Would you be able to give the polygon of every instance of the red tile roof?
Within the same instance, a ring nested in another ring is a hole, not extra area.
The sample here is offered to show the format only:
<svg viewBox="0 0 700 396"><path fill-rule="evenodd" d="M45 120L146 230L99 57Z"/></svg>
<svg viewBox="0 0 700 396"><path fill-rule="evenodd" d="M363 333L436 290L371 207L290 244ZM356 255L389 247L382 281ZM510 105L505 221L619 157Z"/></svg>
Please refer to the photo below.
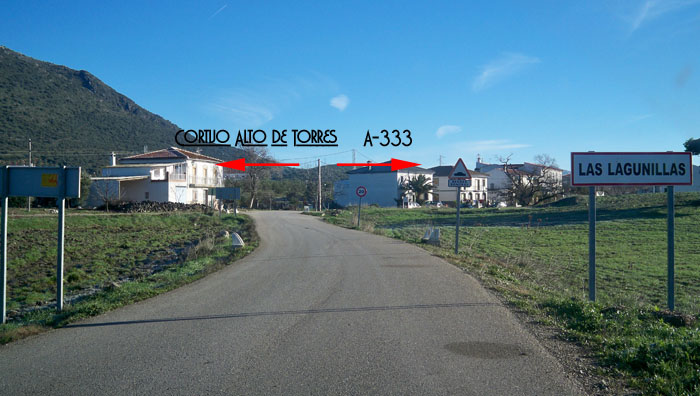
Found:
<svg viewBox="0 0 700 396"><path fill-rule="evenodd" d="M212 161L217 162L222 162L219 159L207 156L179 148L171 147L169 148L150 152L127 157L126 157L121 160L155 159L170 159L174 158L195 159Z"/></svg>
<svg viewBox="0 0 700 396"><path fill-rule="evenodd" d="M504 172L516 175L530 176L534 176L535 174L531 172L530 172L520 169L507 168Z"/></svg>

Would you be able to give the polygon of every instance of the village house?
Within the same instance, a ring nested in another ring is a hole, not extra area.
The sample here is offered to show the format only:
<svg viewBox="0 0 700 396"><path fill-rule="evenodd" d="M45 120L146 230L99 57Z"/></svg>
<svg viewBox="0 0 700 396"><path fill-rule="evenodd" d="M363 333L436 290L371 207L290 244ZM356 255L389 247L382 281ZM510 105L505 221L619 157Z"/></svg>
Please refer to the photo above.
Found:
<svg viewBox="0 0 700 396"><path fill-rule="evenodd" d="M111 164L103 168L101 177L92 177L89 206L100 206L106 201L137 201L176 202L188 204L203 204L214 206L218 204L213 195L214 188L223 186L223 172L221 167L215 165L222 160L174 147L126 157L118 160L112 153Z"/></svg>
<svg viewBox="0 0 700 396"><path fill-rule="evenodd" d="M472 179L470 187L462 187L460 194L460 201L471 203L476 206L485 205L488 201L488 175L484 173L469 170ZM448 187L448 179L453 167L454 166L437 166L429 169L433 172L433 200L438 201L449 201L454 202L456 198L456 187Z"/></svg>
<svg viewBox="0 0 700 396"><path fill-rule="evenodd" d="M410 192L402 196L404 184L412 178L424 174L428 183L432 183L432 177L433 171L419 167L411 167L392 172L388 166L367 166L348 171L348 179L336 182L334 188L334 195L336 203L342 206L358 205L358 198L356 191L357 187L364 186L368 192L362 200L362 205L370 205L375 204L382 207L395 207L403 203L413 203L419 198ZM420 197L425 200L433 200L432 192Z"/></svg>
<svg viewBox="0 0 700 396"><path fill-rule="evenodd" d="M481 158L477 158L475 170L487 175L488 179L488 187L491 194L491 200L498 202L508 202L511 200L508 193L512 186L511 178L516 177L520 178L526 182L533 177L543 177L546 182L562 192L563 170L556 167L525 162L520 164L490 164L481 162Z"/></svg>

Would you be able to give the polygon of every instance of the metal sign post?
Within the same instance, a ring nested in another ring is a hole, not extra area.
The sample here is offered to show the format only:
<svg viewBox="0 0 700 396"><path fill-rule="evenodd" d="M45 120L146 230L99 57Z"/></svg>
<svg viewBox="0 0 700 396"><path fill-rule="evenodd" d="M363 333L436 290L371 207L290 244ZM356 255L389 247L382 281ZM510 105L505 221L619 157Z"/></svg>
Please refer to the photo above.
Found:
<svg viewBox="0 0 700 396"><path fill-rule="evenodd" d="M359 230L360 226L361 208L361 203L362 197L366 196L367 193L367 189L363 186L358 186L356 189L356 194L359 198L358 207L358 218L357 227Z"/></svg>
<svg viewBox="0 0 700 396"><path fill-rule="evenodd" d="M7 196L1 197L2 204L0 220L0 247L2 250L0 257L2 269L0 271L0 279L2 292L0 298L2 318L2 323L4 324L6 320L6 300L7 266L7 228L8 206L9 200Z"/></svg>
<svg viewBox="0 0 700 396"><path fill-rule="evenodd" d="M572 152L571 186L589 186L589 300L596 301L596 265L595 260L596 242L595 238L596 208L596 201L595 186L602 185L667 185L667 202L668 208L667 231L667 277L668 306L670 310L675 310L675 248L674 239L675 235L674 204L674 185L692 185L692 154L687 152Z"/></svg>
<svg viewBox="0 0 700 396"><path fill-rule="evenodd" d="M456 201L456 225L455 248L455 254L458 254L459 248L459 235L460 219L461 193L461 187L458 186L456 192L457 190Z"/></svg>
<svg viewBox="0 0 700 396"><path fill-rule="evenodd" d="M361 211L361 203L362 197L359 197L358 208L358 215L357 228L360 229L360 225Z"/></svg>
<svg viewBox="0 0 700 396"><path fill-rule="evenodd" d="M2 211L0 233L2 266L0 279L2 292L2 323L6 322L6 307L7 299L6 295L7 271L8 260L7 255L7 237L8 197L12 196L27 197L27 196L56 198L58 211L57 270L57 310L61 311L63 307L63 280L64 258L65 204L66 198L80 198L80 180L81 168L51 167L3 166L0 170L0 201L2 201Z"/></svg>
<svg viewBox="0 0 700 396"><path fill-rule="evenodd" d="M461 196L461 187L471 187L471 173L466 167L462 159L460 157L453 167L448 177L448 187L456 187L456 218L455 241L455 254L458 254L459 250L459 238L460 218Z"/></svg>
<svg viewBox="0 0 700 396"><path fill-rule="evenodd" d="M668 307L672 312L675 308L675 240L674 199L674 186L667 186L667 203L668 207L667 214L668 218L667 219L667 261L668 259L667 268L667 281L668 303Z"/></svg>
<svg viewBox="0 0 700 396"><path fill-rule="evenodd" d="M62 173L58 175L64 182L60 184L59 191L59 196L57 197L58 215L58 230L57 253L57 311L61 311L63 308L63 285L64 263L64 249L65 213L66 187L67 173L65 165L62 170Z"/></svg>
<svg viewBox="0 0 700 396"><path fill-rule="evenodd" d="M595 301L596 299L596 243L596 193L595 186L590 186L589 189L589 287L589 301Z"/></svg>

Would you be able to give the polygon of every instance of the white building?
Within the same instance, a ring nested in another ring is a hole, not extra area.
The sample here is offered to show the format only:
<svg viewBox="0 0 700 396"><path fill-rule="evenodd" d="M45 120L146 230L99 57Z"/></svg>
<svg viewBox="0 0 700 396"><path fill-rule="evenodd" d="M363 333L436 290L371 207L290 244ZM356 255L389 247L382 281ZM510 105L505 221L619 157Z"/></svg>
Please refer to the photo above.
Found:
<svg viewBox="0 0 700 396"><path fill-rule="evenodd" d="M511 182L505 172L505 168L503 164L491 164L483 163L477 160L475 170L481 173L488 175L488 187L491 192L497 194L501 191L507 190L510 186Z"/></svg>
<svg viewBox="0 0 700 396"><path fill-rule="evenodd" d="M355 194L357 187L364 186L367 190L366 196L362 198L362 205L368 205L374 204L384 207L398 207L403 200L401 187L410 179L424 174L428 183L432 183L432 177L433 171L418 167L414 167L393 171L387 166L369 166L360 168L347 172L349 179L335 182L334 189L334 198L338 204L344 206L357 205L359 197ZM414 202L417 197L409 192L406 196L406 202ZM422 198L426 200L433 200L432 194L428 193Z"/></svg>
<svg viewBox="0 0 700 396"><path fill-rule="evenodd" d="M476 205L488 203L488 175L484 173L469 170L472 177L472 186L461 189L460 202L469 202ZM448 187L448 178L452 170L453 166L438 166L428 169L433 171L433 200L438 201L455 201L456 197L456 187Z"/></svg>
<svg viewBox="0 0 700 396"><path fill-rule="evenodd" d="M563 170L555 167L525 162L521 164L492 164L484 163L477 159L475 170L488 175L488 187L491 193L491 199L498 201L509 201L507 194L512 185L511 176L522 178L526 183L531 178L535 177L539 178L544 175L544 179L549 184L556 187L560 191L562 191L562 186Z"/></svg>
<svg viewBox="0 0 700 396"><path fill-rule="evenodd" d="M222 160L174 147L119 159L118 164L113 153L111 164L103 169L101 177L92 178L89 205L94 206L102 205L105 200L116 201L136 201L177 202L189 204L199 203L213 206L217 203L213 196L213 188L223 186L223 168L215 165Z"/></svg>

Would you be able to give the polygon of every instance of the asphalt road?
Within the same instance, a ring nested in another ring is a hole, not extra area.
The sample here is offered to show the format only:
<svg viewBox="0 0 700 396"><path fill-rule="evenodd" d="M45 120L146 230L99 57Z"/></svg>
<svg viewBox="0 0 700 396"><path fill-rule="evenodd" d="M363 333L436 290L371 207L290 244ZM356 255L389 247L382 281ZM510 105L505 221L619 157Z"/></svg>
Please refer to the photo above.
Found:
<svg viewBox="0 0 700 396"><path fill-rule="evenodd" d="M73 325L0 347L0 395L137 395L273 394L296 395L457 395L564 395L581 393L577 385L566 378L561 367L496 299L464 272L414 246L378 236L328 225L315 218L287 212L253 212L263 242L258 250L240 262L178 290Z"/></svg>

